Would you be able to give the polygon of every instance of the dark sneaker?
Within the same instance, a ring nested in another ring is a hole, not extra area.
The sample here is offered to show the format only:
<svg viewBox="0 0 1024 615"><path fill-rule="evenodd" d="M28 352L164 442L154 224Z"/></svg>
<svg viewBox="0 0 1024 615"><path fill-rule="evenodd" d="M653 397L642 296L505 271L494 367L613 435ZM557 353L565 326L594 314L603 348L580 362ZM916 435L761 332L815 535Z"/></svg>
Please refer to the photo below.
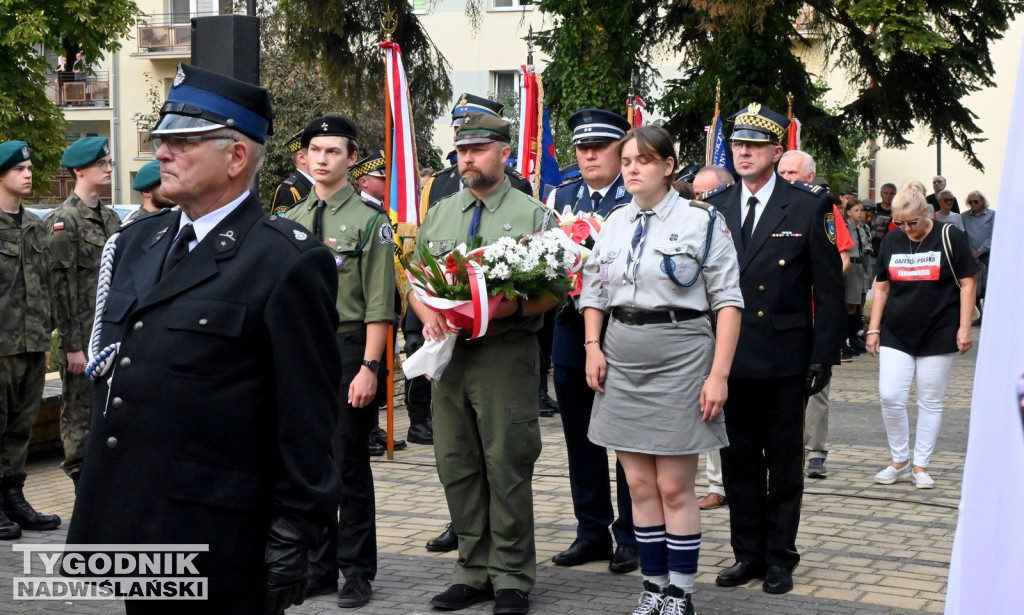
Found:
<svg viewBox="0 0 1024 615"><path fill-rule="evenodd" d="M479 589L463 584L455 584L440 594L436 595L430 600L430 604L434 607L441 610L460 610L475 604L493 599L494 593L490 585Z"/></svg>
<svg viewBox="0 0 1024 615"><path fill-rule="evenodd" d="M353 575L347 578L339 594L337 603L339 607L348 608L355 608L363 606L369 602L372 594L372 589L369 581L360 576Z"/></svg>
<svg viewBox="0 0 1024 615"><path fill-rule="evenodd" d="M825 478L828 474L826 467L825 458L812 458L807 461L806 476L813 478Z"/></svg>

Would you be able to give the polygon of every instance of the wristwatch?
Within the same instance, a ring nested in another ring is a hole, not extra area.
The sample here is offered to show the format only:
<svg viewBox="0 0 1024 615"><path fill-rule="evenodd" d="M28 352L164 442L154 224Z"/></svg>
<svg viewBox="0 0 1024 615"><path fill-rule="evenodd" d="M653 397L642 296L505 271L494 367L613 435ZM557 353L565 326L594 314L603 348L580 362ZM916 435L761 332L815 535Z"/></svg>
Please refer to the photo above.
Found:
<svg viewBox="0 0 1024 615"><path fill-rule="evenodd" d="M361 361L361 365L369 368L372 372L377 373L379 369L380 363L379 361L371 360L365 360L365 359Z"/></svg>

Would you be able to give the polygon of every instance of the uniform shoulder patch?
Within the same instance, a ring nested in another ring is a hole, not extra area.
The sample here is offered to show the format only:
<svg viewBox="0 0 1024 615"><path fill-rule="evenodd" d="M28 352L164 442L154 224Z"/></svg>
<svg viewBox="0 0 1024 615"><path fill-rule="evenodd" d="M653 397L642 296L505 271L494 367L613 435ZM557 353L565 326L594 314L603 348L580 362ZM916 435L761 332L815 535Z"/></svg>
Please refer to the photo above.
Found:
<svg viewBox="0 0 1024 615"><path fill-rule="evenodd" d="M834 213L829 212L825 217L824 221L826 236L832 244L836 244L837 238L836 221Z"/></svg>
<svg viewBox="0 0 1024 615"><path fill-rule="evenodd" d="M708 199L727 190L731 185L721 186L712 190L707 191L699 195L699 199L703 201Z"/></svg>
<svg viewBox="0 0 1024 615"><path fill-rule="evenodd" d="M394 245L394 240L393 229L389 221L381 224L378 231L378 238L381 245Z"/></svg>
<svg viewBox="0 0 1024 615"><path fill-rule="evenodd" d="M368 200L360 197L360 201L362 201L365 205L369 207L376 212L381 213L383 212L383 204L378 204Z"/></svg>
<svg viewBox="0 0 1024 615"><path fill-rule="evenodd" d="M691 207L695 207L705 209L703 210L709 211L712 207L712 205L704 201L695 199L691 199L689 203Z"/></svg>
<svg viewBox="0 0 1024 615"><path fill-rule="evenodd" d="M816 196L823 194L826 190L823 186L802 181L795 181L790 183L795 187Z"/></svg>
<svg viewBox="0 0 1024 615"><path fill-rule="evenodd" d="M515 168L507 165L504 166L506 175L519 179L525 179Z"/></svg>

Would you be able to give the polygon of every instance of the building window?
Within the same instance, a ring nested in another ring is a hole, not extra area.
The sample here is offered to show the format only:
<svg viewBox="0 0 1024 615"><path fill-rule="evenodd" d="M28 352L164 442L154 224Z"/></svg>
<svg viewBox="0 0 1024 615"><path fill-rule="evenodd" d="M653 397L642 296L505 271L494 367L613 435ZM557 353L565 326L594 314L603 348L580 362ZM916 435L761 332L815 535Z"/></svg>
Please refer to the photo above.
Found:
<svg viewBox="0 0 1024 615"><path fill-rule="evenodd" d="M519 84L519 75L518 71L493 71L491 80L492 90L499 101L504 102L510 99L516 100Z"/></svg>
<svg viewBox="0 0 1024 615"><path fill-rule="evenodd" d="M534 1L532 0L491 0L491 5L492 9L499 10L532 8Z"/></svg>

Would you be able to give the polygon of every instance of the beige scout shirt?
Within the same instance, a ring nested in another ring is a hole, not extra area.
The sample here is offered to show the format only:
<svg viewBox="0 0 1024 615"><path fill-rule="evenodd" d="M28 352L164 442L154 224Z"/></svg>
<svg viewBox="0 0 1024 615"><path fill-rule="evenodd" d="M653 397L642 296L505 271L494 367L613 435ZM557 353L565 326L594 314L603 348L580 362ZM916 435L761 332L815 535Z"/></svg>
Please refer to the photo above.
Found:
<svg viewBox="0 0 1024 615"><path fill-rule="evenodd" d="M508 236L518 238L542 231L550 221L547 208L539 201L513 189L507 176L498 188L484 199L484 210L481 216L478 235L485 246L502 237ZM432 255L439 259L460 244L466 243L476 198L469 189L464 189L440 201L429 209L417 237L416 255L420 253L420 246L426 245ZM543 315L512 317L493 320L490 324L486 336L495 336L514 330L538 331L543 323ZM406 285L406 294L411 290L411 285Z"/></svg>
<svg viewBox="0 0 1024 615"><path fill-rule="evenodd" d="M670 189L666 197L653 208L654 214L648 219L646 235L636 267L635 280L626 275L626 262L635 230L642 212L635 202L631 202L615 215L608 218L584 267L584 281L579 308L592 307L606 311L613 307L633 308L648 311L659 311L682 308L703 311L710 309L715 311L727 306L743 307L743 299L739 284L739 269L736 251L722 215L717 216L706 261L700 275L692 286L682 287L673 282L667 272L671 271L679 282L689 283L697 273L706 243L710 218L705 208L693 205Z"/></svg>
<svg viewBox="0 0 1024 615"><path fill-rule="evenodd" d="M327 198L323 218L322 237L317 238L333 252L338 272L338 294L336 306L341 324L354 323L393 322L395 315L395 276L393 234L390 220L381 210L368 204L355 194L352 186L347 185ZM315 191L311 191L308 196L283 216L313 229L317 198Z"/></svg>
<svg viewBox="0 0 1024 615"><path fill-rule="evenodd" d="M0 212L0 314L4 314L0 326L0 356L12 356L29 352L44 352L50 350L50 340L53 329L52 296L49 266L49 248L44 224L40 218L22 207L20 227L16 226L13 217Z"/></svg>
<svg viewBox="0 0 1024 615"><path fill-rule="evenodd" d="M56 212L47 217L51 260L50 264L57 324L60 340L60 348L66 352L84 351L91 333L95 312L97 283L102 250L108 238L121 227L120 217L111 208L101 205L95 210L87 206L77 194L72 193Z"/></svg>

